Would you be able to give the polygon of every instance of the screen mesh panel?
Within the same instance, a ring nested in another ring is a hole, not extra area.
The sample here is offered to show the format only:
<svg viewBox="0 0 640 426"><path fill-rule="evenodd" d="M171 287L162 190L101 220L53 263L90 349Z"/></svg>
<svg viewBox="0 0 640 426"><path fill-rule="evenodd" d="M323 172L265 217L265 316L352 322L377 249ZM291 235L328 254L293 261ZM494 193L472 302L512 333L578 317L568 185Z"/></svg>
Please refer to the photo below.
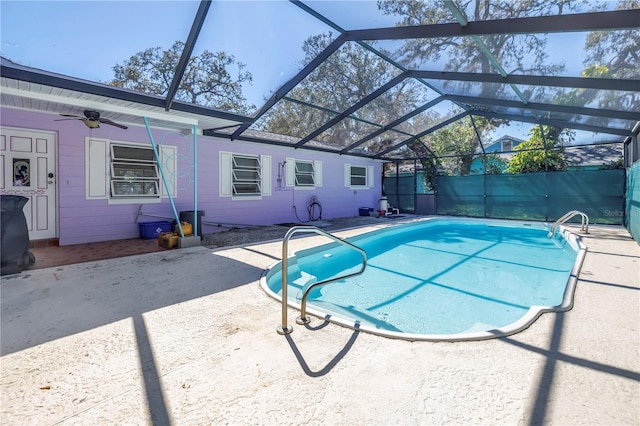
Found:
<svg viewBox="0 0 640 426"><path fill-rule="evenodd" d="M538 173L512 175L444 176L438 177L437 201L437 213L445 215L548 221L554 221L569 211L578 210L588 215L591 223L612 224L622 224L624 208L624 187L625 171L621 169L609 170ZM571 220L579 223L581 218L577 217ZM640 203L635 208L640 208Z"/></svg>
<svg viewBox="0 0 640 426"><path fill-rule="evenodd" d="M640 161L638 161L629 169L627 177L626 213L626 221L625 225L633 237L637 242L640 241Z"/></svg>
<svg viewBox="0 0 640 426"><path fill-rule="evenodd" d="M389 205L399 209L403 212L412 213L415 211L415 195L416 191L415 184L415 177L412 172L409 174L402 174L398 177L394 176L383 178L383 192L387 197Z"/></svg>

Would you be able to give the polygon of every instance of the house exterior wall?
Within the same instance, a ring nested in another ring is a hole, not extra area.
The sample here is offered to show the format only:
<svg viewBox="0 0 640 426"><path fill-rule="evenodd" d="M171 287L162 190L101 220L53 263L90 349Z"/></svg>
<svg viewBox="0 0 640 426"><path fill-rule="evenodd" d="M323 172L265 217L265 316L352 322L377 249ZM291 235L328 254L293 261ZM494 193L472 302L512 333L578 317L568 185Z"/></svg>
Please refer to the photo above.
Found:
<svg viewBox="0 0 640 426"><path fill-rule="evenodd" d="M194 210L194 188L197 182L197 209L206 212L202 218L204 233L220 230L219 226L211 226L206 223L261 225L305 221L309 219L308 208L311 196L316 196L321 205L323 219L358 215L358 208L363 206L378 207L381 194L381 162L363 158L299 149L201 136L197 136L197 162L193 156L193 137L162 129L153 129L152 134L156 143L166 146L175 146L177 150L177 194L174 200L177 212ZM152 215L174 218L169 198L162 198L160 203L142 203L114 204L105 199L87 199L86 183L87 165L85 159L85 146L89 137L121 142L151 144L145 126L130 126L126 131L106 124L94 129L89 129L77 120L56 121L60 116L16 109L2 108L0 125L25 129L54 131L58 137L57 180L57 206L59 243L63 245L139 237L138 222L166 220ZM242 199L220 196L219 173L220 151L271 157L269 179L272 194L258 199ZM311 189L299 189L287 186L282 165L287 158L322 162L322 186ZM345 184L345 164L367 167L372 173L373 181L371 187L352 189ZM281 182L276 181L280 172ZM193 172L197 169L197 180ZM314 217L319 216L316 208Z"/></svg>
<svg viewBox="0 0 640 426"><path fill-rule="evenodd" d="M503 142L511 142L511 149L515 148L518 145L524 141L520 139L506 135L501 137L489 145L484 147L484 152L488 153L501 152L503 151Z"/></svg>

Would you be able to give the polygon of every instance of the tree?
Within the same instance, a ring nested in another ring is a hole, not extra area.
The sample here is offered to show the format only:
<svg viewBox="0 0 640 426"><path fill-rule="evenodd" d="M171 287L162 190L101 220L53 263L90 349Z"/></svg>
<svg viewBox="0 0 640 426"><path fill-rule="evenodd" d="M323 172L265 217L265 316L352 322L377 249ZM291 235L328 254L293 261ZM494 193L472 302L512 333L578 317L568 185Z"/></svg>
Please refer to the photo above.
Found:
<svg viewBox="0 0 640 426"><path fill-rule="evenodd" d="M439 158L440 166L444 168L447 174L460 175L468 175L478 147L479 147L478 136L469 117L465 117L425 137L425 142ZM491 127L488 119L482 117L474 118L476 126L481 134Z"/></svg>
<svg viewBox="0 0 640 426"><path fill-rule="evenodd" d="M572 131L555 128L548 126L543 126L545 138L542 137L542 132L540 126L536 126L530 133L531 135L530 139L518 145L513 149L517 152L510 161L507 170L508 173L517 174L550 171L563 171L567 170L567 163L564 151L563 144L571 140L573 133Z"/></svg>
<svg viewBox="0 0 640 426"><path fill-rule="evenodd" d="M301 138L306 136L349 107L367 96L401 72L399 69L356 43L348 42L330 56L308 76L287 94L286 98L277 103L255 126L260 130ZM374 123L385 124L407 113L426 101L418 89L415 81L406 79L359 110L352 116L342 120L334 126L313 138L311 144L318 143L326 147L341 148L345 147L378 129ZM324 33L307 38L302 47L304 53L303 66L322 52L333 40L332 33ZM393 134L387 132L357 148L362 152L375 153L404 139L407 136L398 134L403 139L395 139Z"/></svg>
<svg viewBox="0 0 640 426"><path fill-rule="evenodd" d="M467 72L495 73L496 71L489 58L479 49L478 40L486 46L488 50L508 73L533 73L545 75L555 75L565 67L561 64L550 64L545 59L546 36L538 34L523 34L518 36L511 34L497 34L481 39L468 37L433 39L427 42L421 39L408 40L393 56L402 58L404 66L419 70L424 65L440 61L444 57L445 69ZM565 0L524 0L520 1L484 0L461 0L456 2L460 11L465 15L468 21L480 21L560 14L579 8L579 3ZM397 26L441 24L455 22L453 15L441 2L406 0L378 0L378 6L385 14L398 16ZM484 85L479 96L493 92L497 89L501 91L512 90L508 87ZM461 83L466 86L472 83Z"/></svg>
<svg viewBox="0 0 640 426"><path fill-rule="evenodd" d="M490 153L485 156L485 174L502 174L507 168L509 164L508 161L504 160L498 153Z"/></svg>
<svg viewBox="0 0 640 426"><path fill-rule="evenodd" d="M546 36L542 34L497 34L487 37L478 38L470 37L447 38L426 40L421 39L407 40L396 52L388 52L389 56L396 58L406 67L412 69L422 69L436 63L443 63L443 69L467 72L494 73L497 71L488 56L483 53L483 47L491 54L507 73L533 73L541 75L558 75L565 67L561 64L549 63L546 58ZM578 2L539 0L506 1L492 0L461 0L456 2L460 11L471 21L502 19L559 14L574 10L580 6ZM438 24L455 22L451 13L441 2L406 0L378 0L378 6L385 14L398 16L397 26ZM502 98L516 95L511 86L502 84L479 84L470 82L448 82L444 87L448 93L474 93L477 97L494 98ZM470 171L472 156L479 148L479 142L477 138L466 139L471 143L465 143L466 152L459 145L459 138L451 138L446 149L460 154L460 174L466 175ZM489 124L496 125L501 121L491 119ZM447 140L439 139L440 144L447 144ZM523 93L525 98L533 93Z"/></svg>
<svg viewBox="0 0 640 426"><path fill-rule="evenodd" d="M252 82L252 76L249 72L244 70L245 65L236 61L235 57L224 52L212 52L205 50L201 55L190 57L185 72L175 96L176 100L220 109L241 114L246 114L255 109L254 105L249 104L242 94L242 84ZM114 86L146 93L160 95L166 95L174 76L180 57L185 46L184 42L176 41L170 49L162 51L160 47L149 48L132 56L121 65L117 64L113 67L114 79L108 83Z"/></svg>
<svg viewBox="0 0 640 426"><path fill-rule="evenodd" d="M603 78L624 79L638 78L640 71L640 30L635 29L616 31L599 31L589 33L585 43L585 48L587 55L583 76ZM630 110L637 109L640 99L640 94L636 92L611 93L606 91L603 95L592 90L585 95L585 104L595 100L600 108L623 110ZM620 0L617 6L617 10L640 9L640 0Z"/></svg>
<svg viewBox="0 0 640 426"><path fill-rule="evenodd" d="M258 129L299 139L305 137L390 80L401 70L355 42L347 42L330 56L271 109L254 127ZM499 62L507 73L534 73L542 75L557 75L565 67L546 61L546 36L542 34L497 34L492 36L420 40L408 40L395 51L378 49L385 55L395 59L408 69L420 69L438 63L444 63L443 69L469 72L496 73L492 58ZM409 78L313 138L308 144L337 149L346 147L426 102L424 83ZM479 141L468 119L457 124L457 132L442 131L451 138L436 135L411 141L392 154L397 158L420 158L426 171L433 163L426 160L435 151L459 154L457 171L463 175L469 173L473 156L479 150ZM577 10L585 3L565 0L523 0L518 2L494 0L464 0L457 3L469 21L513 18L557 14ZM377 6L385 13L398 16L397 26L452 22L454 18L442 3L407 0L380 1ZM477 96L491 98L508 98L516 96L512 86L501 84L480 84L469 82L450 82L445 91L453 93L472 93ZM361 152L376 153L406 140L408 136L395 132L387 131L355 148ZM429 110L398 126L404 132L416 134L428 129L443 119L440 113ZM333 40L331 32L310 37L302 46L305 57L302 66L307 64L327 47ZM479 132L485 132L502 121L489 118ZM481 46L491 53L491 59L485 55ZM367 43L377 49L376 41ZM440 146L428 145L435 140ZM453 109L462 110L460 106L453 105ZM524 99L532 93L524 93Z"/></svg>
<svg viewBox="0 0 640 426"><path fill-rule="evenodd" d="M624 169L624 159L625 158L621 157L620 158L610 161L610 162L599 167L599 170L607 170L620 169Z"/></svg>
<svg viewBox="0 0 640 426"><path fill-rule="evenodd" d="M589 33L586 38L585 45L586 58L584 62L585 67L581 73L581 77L609 79L635 79L640 73L640 54L638 50L640 43L640 30L636 29L631 30L599 31ZM588 105L604 109L627 111L637 109L640 102L640 93L631 91L607 91L581 88L577 88L563 92L557 92L551 102L556 104L581 106ZM617 10L640 9L640 0L620 0L617 5ZM606 127L610 124L611 119L604 117L590 117L587 124L596 125Z"/></svg>
<svg viewBox="0 0 640 426"><path fill-rule="evenodd" d="M347 43L334 53L320 66L288 94L286 99L277 103L256 126L260 130L301 138L306 136L335 116L374 91L397 75L401 70L355 43ZM313 138L315 142L308 142L309 146L315 143L333 147L345 147L378 129L373 123L384 125L404 115L428 101L425 97L425 86L417 81L408 79L401 82L353 114L357 119L347 118ZM387 131L356 148L361 152L375 153L404 141L410 137L406 134ZM397 126L398 129L411 134L416 134L442 121L440 114L430 109ZM413 140L397 153L401 156L403 151L411 158L419 157L424 170L434 170L432 162L427 159L434 155L420 140ZM317 56L332 40L331 33L309 37L302 46L305 53L304 65ZM455 127L461 129L465 127L464 135L476 138L471 122L466 120ZM471 159L464 158L463 162L468 170L467 163ZM488 120L480 119L484 124Z"/></svg>

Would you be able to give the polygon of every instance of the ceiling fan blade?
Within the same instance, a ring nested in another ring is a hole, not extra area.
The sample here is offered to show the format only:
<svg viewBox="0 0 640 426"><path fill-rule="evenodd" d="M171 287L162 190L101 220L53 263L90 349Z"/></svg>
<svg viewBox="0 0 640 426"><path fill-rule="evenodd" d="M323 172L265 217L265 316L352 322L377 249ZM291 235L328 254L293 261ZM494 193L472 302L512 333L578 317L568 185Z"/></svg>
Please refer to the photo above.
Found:
<svg viewBox="0 0 640 426"><path fill-rule="evenodd" d="M53 121L59 121L76 120L82 120L82 118L81 117L69 116L70 117L76 117L74 118L57 119Z"/></svg>
<svg viewBox="0 0 640 426"><path fill-rule="evenodd" d="M107 124L124 129L128 129L128 127L114 122L108 119L102 118L97 119L102 123Z"/></svg>

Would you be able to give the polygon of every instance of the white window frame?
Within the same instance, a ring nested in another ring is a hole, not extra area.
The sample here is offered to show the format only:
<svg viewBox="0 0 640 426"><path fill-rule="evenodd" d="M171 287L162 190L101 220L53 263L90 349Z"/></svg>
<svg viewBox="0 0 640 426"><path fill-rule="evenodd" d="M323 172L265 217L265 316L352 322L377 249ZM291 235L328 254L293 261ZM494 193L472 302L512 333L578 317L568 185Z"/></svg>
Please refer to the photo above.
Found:
<svg viewBox="0 0 640 426"><path fill-rule="evenodd" d="M262 166L259 156L254 156L234 154L232 156L232 189L233 197L256 196L262 196L262 191L261 185L262 177L261 172ZM245 192L242 189L243 186L252 186L257 190L252 192ZM255 162L255 165L244 164L242 163ZM252 173L256 176L251 177Z"/></svg>
<svg viewBox="0 0 640 426"><path fill-rule="evenodd" d="M312 190L322 186L322 161L315 160L307 160L290 158L286 158L286 187L292 187L296 190ZM311 172L302 168L303 164L305 166L310 166ZM302 181L311 176L311 183Z"/></svg>
<svg viewBox="0 0 640 426"><path fill-rule="evenodd" d="M315 176L314 165L313 161L299 160L295 160L295 187L315 187ZM304 182L308 180L306 179L310 179L310 182ZM309 167L310 171L306 168Z"/></svg>
<svg viewBox="0 0 640 426"><path fill-rule="evenodd" d="M136 145L114 142L109 145L110 151L110 174L109 178L111 199L134 198L160 198L160 191L159 187L160 175L155 154L151 146ZM121 157L117 155L118 148L130 148L143 150L151 154L149 159L131 158ZM137 193L121 194L117 193L117 188L120 183L128 184L130 188L138 185L142 185L144 191ZM128 166L133 172L137 169L143 171L143 176L119 176L117 172L121 165L124 169ZM148 172L151 175L145 176ZM148 191L152 188L152 192Z"/></svg>
<svg viewBox="0 0 640 426"><path fill-rule="evenodd" d="M228 197L235 201L259 200L266 196L271 196L271 157L266 155L256 155L223 151L219 151L219 177L218 181L220 197ZM245 183L256 185L260 192L242 193L239 186ZM259 168L260 169L241 164L243 158L258 162ZM245 172L254 170L257 174L258 178L250 178Z"/></svg>
<svg viewBox="0 0 640 426"><path fill-rule="evenodd" d="M119 163L123 160L113 153L112 145L139 148L152 149L149 144L125 141L120 141L91 137L85 137L85 199L90 200L107 200L108 204L137 204L160 203L162 198L167 198L170 192L172 197L177 198L177 146L159 145L161 166L167 182L167 187L161 179L160 168L156 161L146 160L135 160L131 163L148 164L153 163L156 171L157 180L155 180L154 189L155 194L123 195L112 196L112 177L115 173L112 166L112 162Z"/></svg>
<svg viewBox="0 0 640 426"><path fill-rule="evenodd" d="M374 186L374 166L357 165L345 163L344 168L344 186L348 188L356 190L359 189L368 189ZM354 175L354 168L361 169L365 170L365 184L353 184L353 178L356 177L362 178L364 176L362 174Z"/></svg>
<svg viewBox="0 0 640 426"><path fill-rule="evenodd" d="M350 187L368 187L367 176L367 167L363 166L351 165L350 168ZM354 179L358 180L362 180L362 183L354 183ZM356 171L360 173L356 174Z"/></svg>
<svg viewBox="0 0 640 426"><path fill-rule="evenodd" d="M513 149L513 141L502 141L502 144L501 149L503 152L512 151ZM507 146L508 148L508 149L506 148Z"/></svg>

